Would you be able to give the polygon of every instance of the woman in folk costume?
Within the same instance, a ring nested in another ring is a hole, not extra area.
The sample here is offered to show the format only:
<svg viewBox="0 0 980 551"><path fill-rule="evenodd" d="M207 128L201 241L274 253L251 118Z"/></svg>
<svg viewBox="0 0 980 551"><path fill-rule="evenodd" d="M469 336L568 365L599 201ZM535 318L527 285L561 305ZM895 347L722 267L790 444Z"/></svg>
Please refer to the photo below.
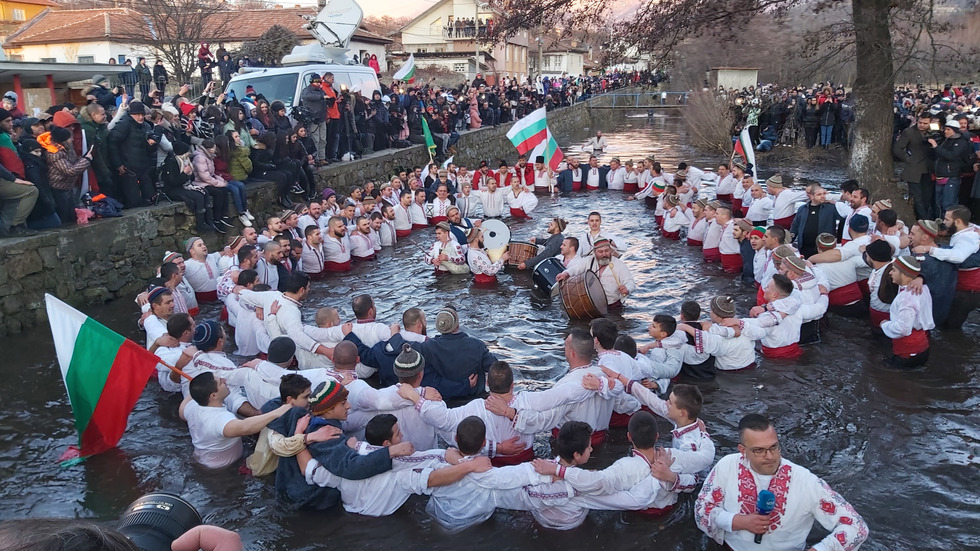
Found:
<svg viewBox="0 0 980 551"><path fill-rule="evenodd" d="M465 274L470 272L461 245L451 238L451 229L448 222L443 221L436 224L436 240L425 257L425 262L434 266L436 275L459 274Z"/></svg>

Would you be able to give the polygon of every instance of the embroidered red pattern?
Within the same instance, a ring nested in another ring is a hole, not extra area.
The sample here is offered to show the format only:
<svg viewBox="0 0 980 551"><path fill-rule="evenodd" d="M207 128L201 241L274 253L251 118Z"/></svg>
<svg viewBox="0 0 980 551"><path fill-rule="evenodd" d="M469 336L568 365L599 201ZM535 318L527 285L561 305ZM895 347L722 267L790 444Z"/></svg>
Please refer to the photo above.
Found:
<svg viewBox="0 0 980 551"><path fill-rule="evenodd" d="M769 531L775 531L781 525L781 518L786 509L786 502L791 475L791 469L789 464L783 464L777 471L776 475L771 480L768 488L775 496L776 505L771 515ZM758 495L755 480L747 466L745 458L740 458L739 463L738 481L739 493L740 513L748 515L756 513L756 506Z"/></svg>

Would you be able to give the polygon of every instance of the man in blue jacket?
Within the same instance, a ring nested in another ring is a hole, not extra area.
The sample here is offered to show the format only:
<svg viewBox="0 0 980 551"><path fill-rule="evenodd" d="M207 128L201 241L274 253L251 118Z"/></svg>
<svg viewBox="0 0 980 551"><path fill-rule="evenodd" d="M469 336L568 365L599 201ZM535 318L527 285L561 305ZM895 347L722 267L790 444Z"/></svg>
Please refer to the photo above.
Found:
<svg viewBox="0 0 980 551"><path fill-rule="evenodd" d="M826 190L819 184L814 183L805 188L810 201L798 209L790 229L793 244L804 258L814 255L818 252L816 241L820 233L828 233L837 235L837 226L841 218L833 204L826 202Z"/></svg>

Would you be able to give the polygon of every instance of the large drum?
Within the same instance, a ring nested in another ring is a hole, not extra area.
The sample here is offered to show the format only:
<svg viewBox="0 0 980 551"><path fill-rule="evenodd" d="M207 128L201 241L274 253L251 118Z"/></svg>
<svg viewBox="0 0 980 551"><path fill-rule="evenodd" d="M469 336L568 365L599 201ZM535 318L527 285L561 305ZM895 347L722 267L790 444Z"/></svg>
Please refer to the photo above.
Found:
<svg viewBox="0 0 980 551"><path fill-rule="evenodd" d="M511 266L516 266L529 260L538 254L538 247L534 244L528 242L516 241L512 241L509 243L508 252L511 254L507 264Z"/></svg>
<svg viewBox="0 0 980 551"><path fill-rule="evenodd" d="M608 310L604 291L597 275L590 270L564 280L558 286L562 304L570 319L591 319L605 316Z"/></svg>
<svg viewBox="0 0 980 551"><path fill-rule="evenodd" d="M556 276L564 270L564 266L557 258L551 257L543 260L534 267L532 278L533 284L547 294L551 296L552 290L556 283Z"/></svg>

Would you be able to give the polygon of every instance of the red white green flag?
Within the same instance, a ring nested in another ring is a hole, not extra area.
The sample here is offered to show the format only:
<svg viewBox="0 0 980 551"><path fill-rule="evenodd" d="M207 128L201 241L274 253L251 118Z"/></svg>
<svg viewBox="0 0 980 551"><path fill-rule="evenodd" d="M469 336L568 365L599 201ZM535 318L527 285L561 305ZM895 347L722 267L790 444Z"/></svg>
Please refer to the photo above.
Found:
<svg viewBox="0 0 980 551"><path fill-rule="evenodd" d="M115 447L126 430L129 416L148 380L155 372L159 359L138 344L121 336L51 295L45 294L45 300L56 353L75 419L79 440L79 457L85 458ZM71 450L62 459L71 459Z"/></svg>
<svg viewBox="0 0 980 551"><path fill-rule="evenodd" d="M397 72L393 75L393 79L398 81L411 82L414 80L416 67L415 65L414 54L410 54L410 56L405 64L402 65Z"/></svg>
<svg viewBox="0 0 980 551"><path fill-rule="evenodd" d="M548 128L547 133L547 139L540 142L528 155L528 159L533 163L537 156L541 156L545 157L546 162L552 171L557 171L559 165L563 159L563 154L552 134Z"/></svg>
<svg viewBox="0 0 980 551"><path fill-rule="evenodd" d="M563 160L563 154L547 126L546 109L541 107L516 122L507 133L507 137L522 155L528 155L529 161L533 162L535 157L539 155L544 156L552 170L557 170L558 164Z"/></svg>

